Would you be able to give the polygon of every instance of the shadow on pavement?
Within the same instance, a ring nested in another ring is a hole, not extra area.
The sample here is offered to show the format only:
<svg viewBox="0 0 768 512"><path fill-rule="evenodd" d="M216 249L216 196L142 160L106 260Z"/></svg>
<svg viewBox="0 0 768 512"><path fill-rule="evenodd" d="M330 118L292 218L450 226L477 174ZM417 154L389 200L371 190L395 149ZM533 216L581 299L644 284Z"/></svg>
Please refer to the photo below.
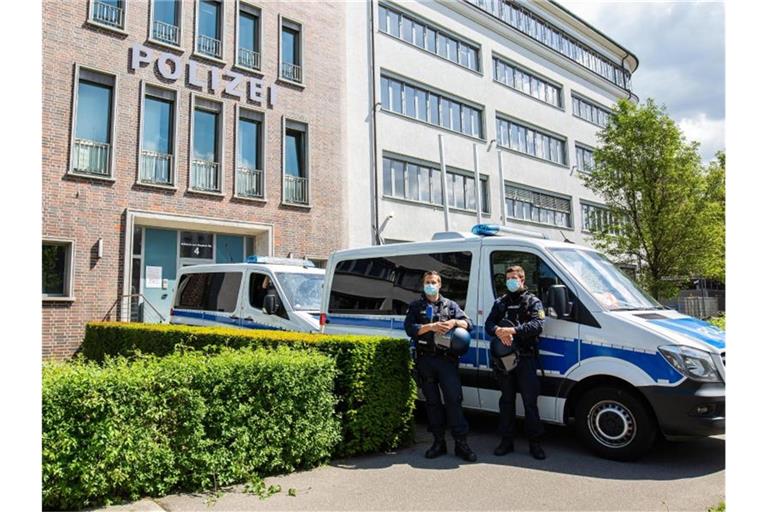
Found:
<svg viewBox="0 0 768 512"><path fill-rule="evenodd" d="M477 464L490 464L539 470L574 475L615 480L675 480L696 477L719 472L725 468L725 439L710 437L672 443L661 438L646 456L634 462L618 462L599 458L583 446L574 431L570 428L548 425L546 437L542 443L549 458L543 461L534 460L528 453L528 443L523 434L522 421L517 422L516 452L498 458L492 453L499 440L495 432L498 415L483 412L465 411L470 425L469 444L478 456ZM417 410L415 444L388 453L338 460L330 464L341 469L378 469L404 464L423 469L455 469L468 463L453 455L453 441L447 436L448 454L432 460L424 458L424 453L431 444L432 438L430 433L426 431L426 422L423 413Z"/></svg>

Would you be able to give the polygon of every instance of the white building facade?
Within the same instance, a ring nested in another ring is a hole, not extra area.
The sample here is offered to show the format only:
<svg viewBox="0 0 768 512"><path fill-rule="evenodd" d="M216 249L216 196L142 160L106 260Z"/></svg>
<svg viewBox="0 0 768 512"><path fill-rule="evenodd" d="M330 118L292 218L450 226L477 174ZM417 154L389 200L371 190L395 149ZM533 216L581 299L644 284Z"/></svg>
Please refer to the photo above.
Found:
<svg viewBox="0 0 768 512"><path fill-rule="evenodd" d="M471 0L412 2L375 0L346 5L347 68L346 149L347 186L344 191L350 214L347 218L348 247L429 239L435 231L445 231L444 190L448 204L448 230L469 231L478 221L543 232L553 239L589 244L589 229L605 218L600 206L603 201L584 186L579 174L589 171L598 132L607 121L611 107L619 98L632 98L630 79L639 62L633 54L555 2L512 2L508 0Z"/></svg>

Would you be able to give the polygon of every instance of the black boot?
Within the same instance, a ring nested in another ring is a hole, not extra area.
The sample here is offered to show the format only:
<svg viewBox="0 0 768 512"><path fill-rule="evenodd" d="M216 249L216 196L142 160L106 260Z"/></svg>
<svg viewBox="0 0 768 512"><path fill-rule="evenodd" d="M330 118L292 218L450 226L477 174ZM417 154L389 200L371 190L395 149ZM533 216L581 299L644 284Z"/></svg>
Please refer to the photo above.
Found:
<svg viewBox="0 0 768 512"><path fill-rule="evenodd" d="M499 445L495 449L493 453L497 456L501 456L505 455L514 451L514 439L511 437L503 437Z"/></svg>
<svg viewBox="0 0 768 512"><path fill-rule="evenodd" d="M455 454L460 457L464 460L470 462L474 462L478 459L476 455L471 449L467 443L466 438L456 438L455 441Z"/></svg>
<svg viewBox="0 0 768 512"><path fill-rule="evenodd" d="M546 458L546 455L539 441L532 440L529 444L529 450L531 454L534 458L538 460L542 460Z"/></svg>
<svg viewBox="0 0 768 512"><path fill-rule="evenodd" d="M428 459L432 459L447 453L447 448L445 439L441 438L435 437L434 441L431 447L426 451L425 456Z"/></svg>

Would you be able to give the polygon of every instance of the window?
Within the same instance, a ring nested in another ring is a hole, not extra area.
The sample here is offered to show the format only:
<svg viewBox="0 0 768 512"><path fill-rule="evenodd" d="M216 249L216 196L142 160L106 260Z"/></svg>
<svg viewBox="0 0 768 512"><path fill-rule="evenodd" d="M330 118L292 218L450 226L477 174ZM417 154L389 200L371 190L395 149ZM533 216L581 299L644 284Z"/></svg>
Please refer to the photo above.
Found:
<svg viewBox="0 0 768 512"><path fill-rule="evenodd" d="M342 261L337 264L333 279L329 304L329 314L338 313L376 315L404 315L410 302L418 298L422 292L421 277L425 271L439 269L441 276L441 294L458 303L461 308L465 307L469 283L472 252L460 252L424 254L370 258Z"/></svg>
<svg viewBox="0 0 768 512"><path fill-rule="evenodd" d="M575 148L576 150L576 166L579 171L588 173L591 172L594 167L594 160L593 151L582 146L577 145Z"/></svg>
<svg viewBox="0 0 768 512"><path fill-rule="evenodd" d="M483 138L482 120L482 110L458 101L452 100L415 85L408 84L397 79L381 76L381 86L382 110L394 112L460 133L478 138ZM425 106L420 105L423 100Z"/></svg>
<svg viewBox="0 0 768 512"><path fill-rule="evenodd" d="M190 189L197 191L217 193L221 191L221 163L220 159L221 151L220 143L221 139L221 104L196 97L194 97L193 132L193 157L191 162L190 179Z"/></svg>
<svg viewBox="0 0 768 512"><path fill-rule="evenodd" d="M409 16L390 6L379 4L379 29L384 32L405 42L423 49L440 57L455 63L463 67L479 72L479 50L477 45L468 43L438 28Z"/></svg>
<svg viewBox="0 0 768 512"><path fill-rule="evenodd" d="M114 107L114 77L77 67L74 131L74 137L72 149L71 173L81 174L99 177L112 177L112 151Z"/></svg>
<svg viewBox="0 0 768 512"><path fill-rule="evenodd" d="M74 299L72 283L74 242L70 241L50 240L42 240L42 299Z"/></svg>
<svg viewBox="0 0 768 512"><path fill-rule="evenodd" d="M179 238L180 242L179 252L180 258L187 258L207 260L212 260L214 257L214 235L210 233L182 231Z"/></svg>
<svg viewBox="0 0 768 512"><path fill-rule="evenodd" d="M239 109L237 143L236 196L254 198L264 198L263 133L263 118L261 114L243 109Z"/></svg>
<svg viewBox="0 0 768 512"><path fill-rule="evenodd" d="M608 208L582 202L581 205L582 227L582 231L587 232L606 232L612 234L619 234L623 223L612 214Z"/></svg>
<svg viewBox="0 0 768 512"><path fill-rule="evenodd" d="M242 272L212 272L210 273L190 273L182 275L178 284L178 297L174 307L178 309L198 310L231 313L236 310L242 278Z"/></svg>
<svg viewBox="0 0 768 512"><path fill-rule="evenodd" d="M175 140L175 92L146 85L144 89L144 101L141 114L142 120L142 132L139 167L139 182L143 184L154 184L171 186L175 184L175 162L174 158Z"/></svg>
<svg viewBox="0 0 768 512"><path fill-rule="evenodd" d="M180 43L180 5L178 0L152 0L152 19L151 38L162 43L178 46Z"/></svg>
<svg viewBox="0 0 768 512"><path fill-rule="evenodd" d="M260 52L260 12L256 9L246 5L240 4L240 8L238 11L238 45L236 59L237 64L246 68L254 70L259 70L261 65Z"/></svg>
<svg viewBox="0 0 768 512"><path fill-rule="evenodd" d="M205 56L216 58L221 58L222 54L222 15L221 10L222 4L216 0L198 0L197 44L196 45L196 51Z"/></svg>
<svg viewBox="0 0 768 512"><path fill-rule="evenodd" d="M303 82L301 40L301 26L297 23L283 19L281 19L281 23L280 76L284 79L299 83Z"/></svg>
<svg viewBox="0 0 768 512"><path fill-rule="evenodd" d="M557 107L562 107L561 94L561 87L535 75L523 69L518 66L504 61L497 57L494 57L494 80L520 92L544 102Z"/></svg>
<svg viewBox="0 0 768 512"><path fill-rule="evenodd" d="M571 200L565 198L510 185L505 185L505 201L508 218L567 228L571 228Z"/></svg>
<svg viewBox="0 0 768 512"><path fill-rule="evenodd" d="M307 124L290 121L286 121L284 135L284 161L283 170L284 174L283 193L283 201L288 203L305 205L309 205L309 187L307 157Z"/></svg>
<svg viewBox="0 0 768 512"><path fill-rule="evenodd" d="M90 21L102 25L112 28L120 29L124 29L124 21L125 5L123 0L91 0L91 4Z"/></svg>
<svg viewBox="0 0 768 512"><path fill-rule="evenodd" d="M573 95L572 99L573 115L601 127L607 126L609 119L611 115L610 111L580 97Z"/></svg>
<svg viewBox="0 0 768 512"><path fill-rule="evenodd" d="M563 139L505 119L497 117L497 139L500 146L561 165L566 165L565 143Z"/></svg>

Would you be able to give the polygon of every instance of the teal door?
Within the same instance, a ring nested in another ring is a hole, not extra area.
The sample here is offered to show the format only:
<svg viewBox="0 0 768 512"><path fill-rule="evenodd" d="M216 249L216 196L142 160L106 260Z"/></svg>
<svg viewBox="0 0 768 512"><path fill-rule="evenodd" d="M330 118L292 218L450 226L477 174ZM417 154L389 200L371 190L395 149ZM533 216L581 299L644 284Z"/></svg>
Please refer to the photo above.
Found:
<svg viewBox="0 0 768 512"><path fill-rule="evenodd" d="M177 230L172 230L149 228L145 228L145 247L143 275L143 293L145 300L143 307L143 321L150 323L168 322L175 288L177 268ZM162 280L158 283L148 279L158 275L158 266Z"/></svg>

